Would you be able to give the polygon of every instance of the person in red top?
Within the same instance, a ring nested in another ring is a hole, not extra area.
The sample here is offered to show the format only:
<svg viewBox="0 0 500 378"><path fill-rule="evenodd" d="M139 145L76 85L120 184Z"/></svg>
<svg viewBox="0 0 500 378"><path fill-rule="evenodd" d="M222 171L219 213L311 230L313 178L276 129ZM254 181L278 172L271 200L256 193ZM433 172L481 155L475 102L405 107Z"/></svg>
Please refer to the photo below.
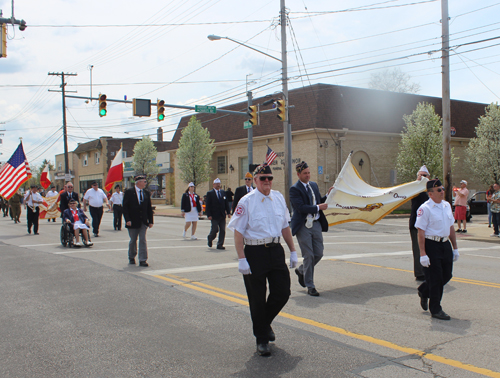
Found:
<svg viewBox="0 0 500 378"><path fill-rule="evenodd" d="M199 214L202 210L199 196L195 192L195 187L193 182L189 183L188 188L182 197L181 202L181 208L182 214L185 219L185 225L183 233L183 238L186 238L186 233L192 223L192 231L191 240L197 240L195 234L197 226L197 222L199 218Z"/></svg>
<svg viewBox="0 0 500 378"><path fill-rule="evenodd" d="M454 202L455 208L455 212L454 216L457 221L458 228L455 232L463 233L467 233L466 224L466 210L467 202L469 191L466 187L467 185L467 181L463 180L460 183L460 188L453 191L453 195L456 197ZM463 220L463 229L461 229L461 223Z"/></svg>
<svg viewBox="0 0 500 378"><path fill-rule="evenodd" d="M64 211L63 216L63 220L65 223L69 223L73 226L75 238L75 246L84 246L79 240L79 235L80 229L83 229L83 235L86 245L89 246L93 245L93 243L89 241L89 227L90 223L87 217L83 211L79 208L77 208L77 201L72 198L69 202L69 208Z"/></svg>

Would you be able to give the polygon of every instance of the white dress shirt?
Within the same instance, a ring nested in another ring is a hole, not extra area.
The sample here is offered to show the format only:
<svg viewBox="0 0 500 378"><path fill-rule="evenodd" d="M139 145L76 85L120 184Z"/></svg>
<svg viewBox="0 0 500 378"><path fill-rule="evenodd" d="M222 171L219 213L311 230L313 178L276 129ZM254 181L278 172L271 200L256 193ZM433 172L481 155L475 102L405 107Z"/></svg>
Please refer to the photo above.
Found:
<svg viewBox="0 0 500 378"><path fill-rule="evenodd" d="M282 236L282 229L289 227L290 215L285 200L280 192L272 190L268 196L263 195L259 190L254 190L241 198L227 227L232 231L236 230L242 234L244 238L256 240L271 237L277 237Z"/></svg>
<svg viewBox="0 0 500 378"><path fill-rule="evenodd" d="M103 207L103 202L107 199L106 195L103 190L99 188L96 190L92 188L91 188L86 191L86 192L83 199L88 200L90 206L95 207Z"/></svg>
<svg viewBox="0 0 500 378"><path fill-rule="evenodd" d="M306 192L308 191L308 187L311 192L313 201L313 205L316 205L317 209L317 213L313 215L311 214L309 215L313 216L314 221L319 219L319 207L317 204L317 203L314 192L312 189L312 188L309 183L300 182L304 185Z"/></svg>
<svg viewBox="0 0 500 378"><path fill-rule="evenodd" d="M114 192L111 197L110 200L113 205L122 205L123 197L123 192Z"/></svg>
<svg viewBox="0 0 500 378"><path fill-rule="evenodd" d="M25 194L24 198L25 202L24 203L29 206L33 208L35 208L39 206L39 204L37 203L33 203L33 199L35 201L43 202L43 198L42 197L38 192L34 193L30 192L29 192ZM30 193L31 193L31 197L30 194Z"/></svg>
<svg viewBox="0 0 500 378"><path fill-rule="evenodd" d="M444 200L438 204L431 199L422 204L417 211L417 219L415 223L415 227L424 231L426 236L431 236L448 237L450 233L450 227L453 226L455 220L453 216L450 204Z"/></svg>
<svg viewBox="0 0 500 378"><path fill-rule="evenodd" d="M46 196L47 198L51 197L59 195L58 194L58 192L54 191L50 191L48 192L47 192Z"/></svg>

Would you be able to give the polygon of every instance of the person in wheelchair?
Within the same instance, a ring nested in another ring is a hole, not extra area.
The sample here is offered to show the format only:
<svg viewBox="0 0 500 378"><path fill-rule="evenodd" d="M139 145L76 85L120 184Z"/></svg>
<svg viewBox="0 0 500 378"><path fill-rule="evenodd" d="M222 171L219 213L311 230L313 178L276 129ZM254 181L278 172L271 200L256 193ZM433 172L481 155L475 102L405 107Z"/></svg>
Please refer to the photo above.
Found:
<svg viewBox="0 0 500 378"><path fill-rule="evenodd" d="M89 240L89 228L90 224L89 220L83 211L79 208L77 208L77 200L71 199L68 204L69 204L69 208L63 211L63 222L71 224L74 231L75 239L75 246L83 246L82 242L79 241L80 230L82 230L82 234L85 241L85 245L90 246L94 245Z"/></svg>

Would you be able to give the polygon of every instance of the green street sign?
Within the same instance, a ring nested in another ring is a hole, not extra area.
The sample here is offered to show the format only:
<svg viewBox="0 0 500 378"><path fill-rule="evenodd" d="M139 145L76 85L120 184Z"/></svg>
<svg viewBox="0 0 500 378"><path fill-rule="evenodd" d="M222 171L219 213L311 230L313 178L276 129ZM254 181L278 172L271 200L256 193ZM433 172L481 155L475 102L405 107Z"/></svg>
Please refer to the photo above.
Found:
<svg viewBox="0 0 500 378"><path fill-rule="evenodd" d="M252 128L252 126L251 122L247 121L246 120L243 124L243 128L246 129Z"/></svg>
<svg viewBox="0 0 500 378"><path fill-rule="evenodd" d="M216 114L217 112L216 107L214 106L196 105L195 106L195 112L206 113Z"/></svg>

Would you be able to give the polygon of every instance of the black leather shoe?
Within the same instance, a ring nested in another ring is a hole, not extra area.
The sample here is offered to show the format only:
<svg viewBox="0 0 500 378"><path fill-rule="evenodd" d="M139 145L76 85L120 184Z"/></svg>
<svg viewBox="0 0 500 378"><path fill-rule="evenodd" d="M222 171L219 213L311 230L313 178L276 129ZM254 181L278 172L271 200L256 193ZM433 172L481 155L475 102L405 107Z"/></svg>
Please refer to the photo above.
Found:
<svg viewBox="0 0 500 378"><path fill-rule="evenodd" d="M316 296L316 297L320 295L318 291L314 288L308 288L307 293L308 295L312 296Z"/></svg>
<svg viewBox="0 0 500 378"><path fill-rule="evenodd" d="M443 311L441 309L441 311L435 314L432 314L432 317L435 318L442 320L450 320L451 318L450 316Z"/></svg>
<svg viewBox="0 0 500 378"><path fill-rule="evenodd" d="M270 327L269 326L268 337L270 342L274 342L276 338L275 334L272 328Z"/></svg>
<svg viewBox="0 0 500 378"><path fill-rule="evenodd" d="M295 273L296 273L298 277L298 281L299 283L302 287L306 287L303 274L297 269L295 269Z"/></svg>
<svg viewBox="0 0 500 378"><path fill-rule="evenodd" d="M225 250L225 247L223 246L217 246L217 249L221 250Z"/></svg>
<svg viewBox="0 0 500 378"><path fill-rule="evenodd" d="M208 238L207 237L208 244L207 242L208 246L208 247L212 248L212 244L213 245L211 240Z"/></svg>
<svg viewBox="0 0 500 378"><path fill-rule="evenodd" d="M139 264L139 266L146 267L150 266L149 265L146 261L141 261Z"/></svg>
<svg viewBox="0 0 500 378"><path fill-rule="evenodd" d="M425 281L425 276L418 276L414 279L417 281L421 281L421 282Z"/></svg>
<svg viewBox="0 0 500 378"><path fill-rule="evenodd" d="M268 343L259 343L261 344L257 344L257 353L261 356L270 356L271 354L270 347Z"/></svg>
<svg viewBox="0 0 500 378"><path fill-rule="evenodd" d="M423 310L426 311L428 310L428 298L422 296L420 292L418 292L418 294L420 298L420 303Z"/></svg>
<svg viewBox="0 0 500 378"><path fill-rule="evenodd" d="M135 265L136 264L135 259L129 259L129 264L131 264Z"/></svg>
<svg viewBox="0 0 500 378"><path fill-rule="evenodd" d="M99 237L99 235L98 234L94 234L93 233L94 237Z"/></svg>

